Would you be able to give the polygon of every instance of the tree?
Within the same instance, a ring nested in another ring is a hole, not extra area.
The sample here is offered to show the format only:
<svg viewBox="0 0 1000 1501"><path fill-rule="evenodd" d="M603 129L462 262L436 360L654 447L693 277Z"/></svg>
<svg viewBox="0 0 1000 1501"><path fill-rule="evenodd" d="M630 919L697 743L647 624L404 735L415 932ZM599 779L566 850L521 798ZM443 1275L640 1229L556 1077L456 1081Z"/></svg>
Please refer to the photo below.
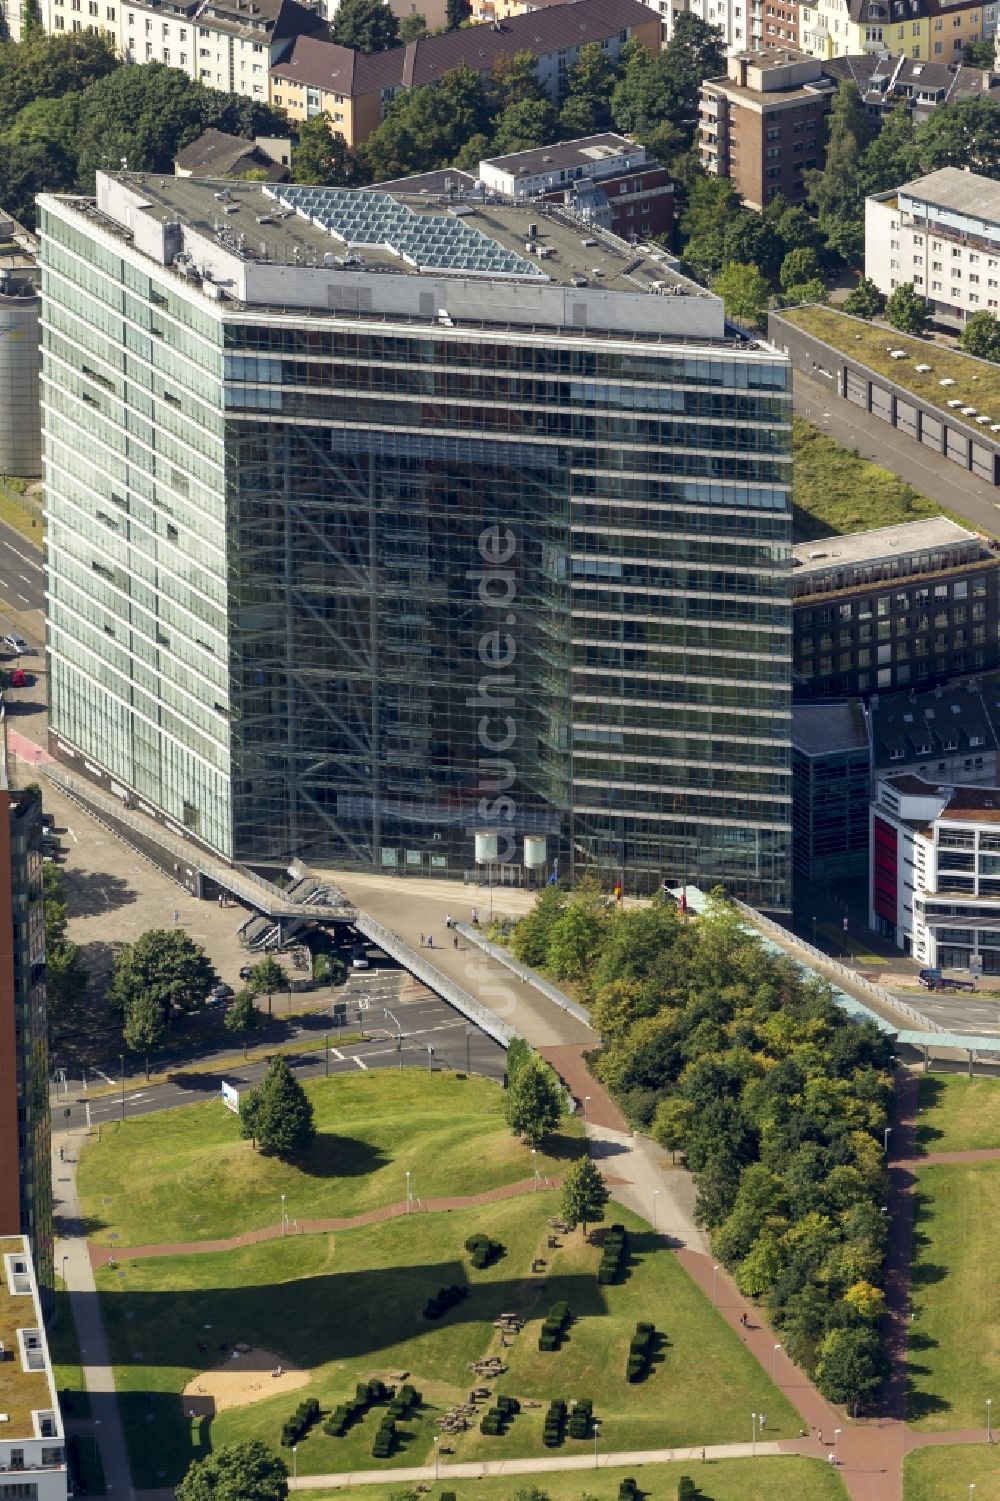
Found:
<svg viewBox="0 0 1000 1501"><path fill-rule="evenodd" d="M120 66L113 44L106 35L85 31L47 36L35 30L26 41L0 45L0 131L5 132L20 111L35 100L60 99L84 89L93 82L117 70Z"/></svg>
<svg viewBox="0 0 1000 1501"><path fill-rule="evenodd" d="M858 189L862 197L894 189L909 180L917 169L917 152L913 119L908 106L900 102L884 120L880 129L863 152L858 169Z"/></svg>
<svg viewBox="0 0 1000 1501"><path fill-rule="evenodd" d="M683 259L694 275L705 282L712 273L719 271L725 262L724 237L728 227L744 213L738 195L730 179L699 175L691 182L687 204L679 223L684 246Z"/></svg>
<svg viewBox="0 0 1000 1501"><path fill-rule="evenodd" d="M550 1501L549 1495L536 1485L530 1483L521 1487L514 1493L513 1501Z"/></svg>
<svg viewBox="0 0 1000 1501"><path fill-rule="evenodd" d="M141 998L148 998L155 1003L167 1028L176 1012L193 1010L203 1004L211 989L217 982L217 976L204 951L181 930L175 928L170 930L150 929L133 943L125 945L115 957L107 990L108 1006L127 1019L135 1003Z"/></svg>
<svg viewBox="0 0 1000 1501"><path fill-rule="evenodd" d="M288 990L288 977L286 971L272 956L268 956L251 966L247 980L247 985L252 994L256 996L266 995L268 1000L268 1015L272 1016L272 997L274 992L280 990Z"/></svg>
<svg viewBox="0 0 1000 1501"><path fill-rule="evenodd" d="M63 873L55 863L43 864L42 887L43 910L46 942L47 946L62 943L66 937L68 917L68 910L65 898L65 886Z"/></svg>
<svg viewBox="0 0 1000 1501"><path fill-rule="evenodd" d="M980 310L967 319L959 337L960 346L968 354L994 362L1000 362L1000 323L994 313L988 310Z"/></svg>
<svg viewBox="0 0 1000 1501"><path fill-rule="evenodd" d="M869 1405L877 1398L886 1370L886 1361L880 1345L877 1329L867 1325L856 1327L832 1328L821 1341L816 1371L816 1382L823 1394L831 1401L850 1405L856 1413L859 1406Z"/></svg>
<svg viewBox="0 0 1000 1501"><path fill-rule="evenodd" d="M745 210L728 221L724 228L722 243L723 250L722 265L731 261L756 266L769 283L778 277L784 253L784 246L775 230L758 215Z"/></svg>
<svg viewBox="0 0 1000 1501"><path fill-rule="evenodd" d="M742 265L736 262L727 264L712 282L712 290L723 299L727 317L736 322L749 327L756 327L761 323L768 301L768 283L755 265Z"/></svg>
<svg viewBox="0 0 1000 1501"><path fill-rule="evenodd" d="M571 137L593 134L608 129L612 124L610 101L617 78L617 66L597 43L587 43L580 48L577 59L567 72L567 85L560 113L560 123L564 134Z"/></svg>
<svg viewBox="0 0 1000 1501"><path fill-rule="evenodd" d="M149 1080L149 1052L161 1046L165 1038L166 1028L162 1008L151 994L140 994L133 997L125 1011L123 1027L123 1040L128 1050L144 1054L146 1079Z"/></svg>
<svg viewBox="0 0 1000 1501"><path fill-rule="evenodd" d="M428 27L426 19L422 14L415 12L403 17L399 21L399 40L400 44L406 44L428 34Z"/></svg>
<svg viewBox="0 0 1000 1501"><path fill-rule="evenodd" d="M369 54L385 50L398 42L399 22L385 0L341 0L335 14L331 30L331 39L336 43L362 53Z"/></svg>
<svg viewBox="0 0 1000 1501"><path fill-rule="evenodd" d="M463 65L444 74L439 83L401 92L393 99L385 118L360 149L359 154L371 173L374 182L440 167L444 163L453 163L464 145L489 129L490 117L483 81L477 73Z"/></svg>
<svg viewBox="0 0 1000 1501"><path fill-rule="evenodd" d="M88 976L81 961L79 948L75 943L67 940L46 945L46 1005L50 1042L62 1028L72 1021L87 990Z"/></svg>
<svg viewBox="0 0 1000 1501"><path fill-rule="evenodd" d="M254 1003L254 992L248 987L244 987L234 998L223 1017L226 1030L243 1036L244 1059L247 1053L247 1035L258 1028L262 1020L262 1015Z"/></svg>
<svg viewBox="0 0 1000 1501"><path fill-rule="evenodd" d="M357 164L348 148L343 133L333 130L328 116L323 112L300 124L298 139L292 154L292 176L295 183L342 186L355 185L359 175Z"/></svg>
<svg viewBox="0 0 1000 1501"><path fill-rule="evenodd" d="M557 1128L563 1115L564 1106L562 1089L552 1068L536 1055L532 1055L530 1062L519 1068L509 1081L503 1102L505 1118L513 1134L534 1145Z"/></svg>
<svg viewBox="0 0 1000 1501"><path fill-rule="evenodd" d="M287 1468L282 1459L261 1439L251 1439L223 1446L201 1460L193 1462L176 1490L177 1501L285 1501L288 1495Z"/></svg>
<svg viewBox="0 0 1000 1501"><path fill-rule="evenodd" d="M42 20L38 0L23 0L21 24L21 42L29 41L37 33L42 31Z"/></svg>
<svg viewBox="0 0 1000 1501"><path fill-rule="evenodd" d="M847 1288L844 1294L844 1302L854 1309L860 1318L871 1324L876 1324L881 1319L885 1306L885 1293L866 1280L860 1280Z"/></svg>
<svg viewBox="0 0 1000 1501"><path fill-rule="evenodd" d="M990 96L977 96L950 103L944 111L935 109L925 123L918 128L915 135L915 146L920 169L927 172L947 166L952 166L995 178L1000 176L1000 103Z"/></svg>
<svg viewBox="0 0 1000 1501"><path fill-rule="evenodd" d="M679 1096L673 1096L658 1103L653 1123L652 1130L653 1139L662 1147L671 1152L672 1163L676 1161L676 1153L685 1151L694 1115L694 1106L688 1101Z"/></svg>
<svg viewBox="0 0 1000 1501"><path fill-rule="evenodd" d="M930 308L926 299L915 291L913 283L901 283L888 297L885 310L888 321L896 328L903 332L915 334L923 333L929 320Z"/></svg>
<svg viewBox="0 0 1000 1501"><path fill-rule="evenodd" d="M869 277L863 277L842 304L844 312L860 318L871 320L881 315L885 311L886 297Z"/></svg>
<svg viewBox="0 0 1000 1501"><path fill-rule="evenodd" d="M603 1222L605 1206L609 1197L609 1192L599 1171L590 1158L584 1158L572 1164L565 1176L560 1202L562 1218L570 1230L581 1224L585 1238L588 1224Z"/></svg>
<svg viewBox="0 0 1000 1501"><path fill-rule="evenodd" d="M665 116L684 131L689 141L693 143L698 121L701 83L707 78L724 74L726 70L726 54L724 37L720 28L707 23L691 12L676 17L670 40L659 56L658 63L667 93Z"/></svg>
<svg viewBox="0 0 1000 1501"><path fill-rule="evenodd" d="M787 253L782 261L779 274L779 280L783 289L787 291L790 287L802 284L820 276L820 269L816 253L812 247L795 247Z"/></svg>
<svg viewBox="0 0 1000 1501"><path fill-rule="evenodd" d="M73 181L72 164L64 152L33 142L25 143L12 140L0 139L0 181L3 185L3 207L28 228L34 228L36 221L36 195L42 192L63 190L71 186Z"/></svg>
<svg viewBox="0 0 1000 1501"><path fill-rule="evenodd" d="M469 0L446 0L446 25L448 30L458 28L469 18L471 11Z"/></svg>
<svg viewBox="0 0 1000 1501"><path fill-rule="evenodd" d="M966 66L991 72L995 69L996 61L994 39L990 37L979 41L970 41L965 44L962 62Z"/></svg>
<svg viewBox="0 0 1000 1501"><path fill-rule="evenodd" d="M826 283L820 276L808 281L787 287L781 299L782 303L787 306L796 306L806 304L824 304L828 301L829 293Z"/></svg>
<svg viewBox="0 0 1000 1501"><path fill-rule="evenodd" d="M537 895L532 909L516 925L509 941L509 947L515 958L532 967L539 968L546 964L549 943L553 929L565 911L566 903L566 892L558 885L545 886Z"/></svg>
<svg viewBox="0 0 1000 1501"><path fill-rule="evenodd" d="M548 96L538 77L538 60L532 52L523 51L518 53L500 55L494 63L491 72L489 90L492 105L499 114L512 105L530 101L548 100Z"/></svg>
<svg viewBox="0 0 1000 1501"><path fill-rule="evenodd" d="M550 930L547 952L547 966L556 978L579 980L588 972L600 946L602 935L608 921L608 902L597 880L591 877L584 877L577 885L562 914Z"/></svg>
<svg viewBox="0 0 1000 1501"><path fill-rule="evenodd" d="M826 152L824 168L803 173L808 197L822 224L829 219L849 219L861 213L862 200L857 184L860 160L871 136L871 128L857 87L852 81L840 83L826 120Z"/></svg>
<svg viewBox="0 0 1000 1501"><path fill-rule="evenodd" d="M312 1106L299 1082L294 1078L284 1057L278 1054L271 1062L262 1079L242 1096L240 1104L241 1136L253 1140L263 1154L285 1158L299 1155L315 1136Z"/></svg>
<svg viewBox="0 0 1000 1501"><path fill-rule="evenodd" d="M558 136L558 119L555 109L547 99L539 100L526 100L511 104L502 114L497 123L491 150L498 154L515 152L545 146Z"/></svg>

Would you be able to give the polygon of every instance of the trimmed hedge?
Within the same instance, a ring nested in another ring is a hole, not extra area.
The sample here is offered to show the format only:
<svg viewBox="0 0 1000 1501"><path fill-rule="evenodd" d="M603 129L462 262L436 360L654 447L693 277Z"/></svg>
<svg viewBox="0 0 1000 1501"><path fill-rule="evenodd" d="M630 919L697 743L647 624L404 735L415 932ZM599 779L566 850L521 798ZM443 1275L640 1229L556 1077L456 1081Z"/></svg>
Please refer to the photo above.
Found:
<svg viewBox="0 0 1000 1501"><path fill-rule="evenodd" d="M339 1405L323 1425L324 1434L334 1437L342 1437L354 1423L362 1419L371 1406L386 1402L393 1393L378 1377L370 1381L357 1383L355 1397Z"/></svg>
<svg viewBox="0 0 1000 1501"><path fill-rule="evenodd" d="M318 1420L320 1416L320 1406L317 1398L309 1398L302 1402L291 1417L282 1425L281 1446L290 1447L298 1443Z"/></svg>
<svg viewBox="0 0 1000 1501"><path fill-rule="evenodd" d="M420 1406L422 1399L421 1393L410 1383L406 1383L393 1395L389 1403L388 1414L393 1420L398 1421L408 1416L413 1409Z"/></svg>
<svg viewBox="0 0 1000 1501"><path fill-rule="evenodd" d="M641 1501L642 1494L639 1490L633 1477L624 1477L619 1484L618 1501Z"/></svg>
<svg viewBox="0 0 1000 1501"><path fill-rule="evenodd" d="M438 1293L429 1299L424 1308L423 1317L429 1320L436 1320L440 1318L469 1294L469 1286L452 1284L448 1287L443 1287L439 1289Z"/></svg>
<svg viewBox="0 0 1000 1501"><path fill-rule="evenodd" d="M698 1501L699 1493L697 1487L690 1477L686 1476L681 1476L678 1482L677 1493L677 1501Z"/></svg>
<svg viewBox="0 0 1000 1501"><path fill-rule="evenodd" d="M639 1322L636 1327L636 1332L631 1340L628 1354L626 1376L628 1382L635 1383L643 1379L648 1374L656 1345L657 1337L654 1325L647 1322Z"/></svg>
<svg viewBox="0 0 1000 1501"><path fill-rule="evenodd" d="M508 1396L500 1395L496 1397L495 1405L486 1412L481 1420L480 1431L486 1436L502 1436L520 1411L520 1404L518 1399Z"/></svg>
<svg viewBox="0 0 1000 1501"><path fill-rule="evenodd" d="M568 1426L569 1437L575 1439L589 1439L592 1435L593 1413L593 1404L591 1399L583 1399L578 1401L569 1417Z"/></svg>
<svg viewBox="0 0 1000 1501"><path fill-rule="evenodd" d="M553 1399L544 1418L543 1431L543 1445L547 1447L559 1447L563 1442L567 1411L566 1403L557 1399Z"/></svg>
<svg viewBox="0 0 1000 1501"><path fill-rule="evenodd" d="M628 1240L625 1228L620 1224L613 1224L608 1229L603 1240L602 1255L597 1274L598 1283L602 1285L617 1283L622 1277L627 1261Z"/></svg>
<svg viewBox="0 0 1000 1501"><path fill-rule="evenodd" d="M560 1302L552 1306L543 1324L539 1336L538 1347L540 1351L555 1351L559 1349L572 1319L569 1305L565 1302Z"/></svg>
<svg viewBox="0 0 1000 1501"><path fill-rule="evenodd" d="M396 1438L394 1419L386 1413L376 1434L372 1450L373 1457L379 1459L388 1459L394 1451Z"/></svg>
<svg viewBox="0 0 1000 1501"><path fill-rule="evenodd" d="M500 1259L505 1253L505 1248L502 1243L482 1234L476 1234L465 1241L465 1250L469 1252L471 1261L474 1268L482 1270L487 1268Z"/></svg>

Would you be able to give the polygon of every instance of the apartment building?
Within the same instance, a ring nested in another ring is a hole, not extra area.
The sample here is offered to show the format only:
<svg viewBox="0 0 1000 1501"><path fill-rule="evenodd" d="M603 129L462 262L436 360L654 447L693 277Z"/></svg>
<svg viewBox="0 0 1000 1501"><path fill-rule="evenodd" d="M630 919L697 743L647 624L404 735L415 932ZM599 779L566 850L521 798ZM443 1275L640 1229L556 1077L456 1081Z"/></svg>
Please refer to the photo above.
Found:
<svg viewBox="0 0 1000 1501"><path fill-rule="evenodd" d="M495 835L510 880L536 870L595 871L644 891L684 868L768 908L788 905L790 840L789 380L787 362L765 344L732 339L719 300L678 274L666 252L636 248L604 231L590 239L558 205L429 201L423 194L229 183L98 174L97 198L42 196L40 233L47 288L43 366L49 597L50 748L82 774L132 793L197 850L249 864L300 856L312 863L434 876L472 869L476 833Z"/></svg>
<svg viewBox="0 0 1000 1501"><path fill-rule="evenodd" d="M28 1501L66 1501L69 1491L65 1440L44 1323L44 1308L37 1283L30 1242L22 1235L0 1234L0 1408L3 1412L3 1425L0 1429L0 1498L24 1498Z"/></svg>
<svg viewBox="0 0 1000 1501"><path fill-rule="evenodd" d="M927 686L965 673L1000 668L1000 552L973 532L942 516L866 532L825 538L793 547L794 690L796 698L861 696L902 687Z"/></svg>
<svg viewBox="0 0 1000 1501"><path fill-rule="evenodd" d="M856 83L867 112L877 124L901 104L905 104L917 124L923 123L939 105L967 99L996 96L1000 91L1000 74L945 60L945 43L939 38L931 43L934 60L926 62L899 55L873 53L829 59L823 68L831 77Z"/></svg>
<svg viewBox="0 0 1000 1501"><path fill-rule="evenodd" d="M699 146L702 165L709 174L729 177L746 203L757 211L778 194L792 204L805 201L804 171L824 165L825 153L823 121L837 88L817 60L794 48L768 47L760 51L739 53L729 58L726 77L708 79L702 84L699 108Z"/></svg>
<svg viewBox="0 0 1000 1501"><path fill-rule="evenodd" d="M565 91L567 75L585 44L597 44L613 59L629 39L638 40L654 54L660 50L660 24L655 12L637 0L576 0L487 25L459 28L438 36L423 37L406 45L368 55L309 37L299 37L286 58L270 71L271 104L284 109L291 120L302 120L324 111L351 147L361 144L378 127L394 97L402 90L437 83L446 72L463 65L488 74L497 60L513 53L530 52L535 56L538 79L552 99L558 101Z"/></svg>
<svg viewBox="0 0 1000 1501"><path fill-rule="evenodd" d="M0 1036L0 1235L27 1235L46 1313L50 1311L53 1291L53 1248L48 1047L45 984L45 938L42 899L42 807L37 789L15 790L8 784L5 747L0 752ZM6 1434L0 1433L0 1455Z"/></svg>
<svg viewBox="0 0 1000 1501"><path fill-rule="evenodd" d="M998 751L1000 744L1000 678L995 672L939 684L932 689L871 696L864 708L868 725L873 781L883 776L907 772L938 783L995 785L1000 778Z"/></svg>
<svg viewBox="0 0 1000 1501"><path fill-rule="evenodd" d="M887 294L903 283L911 283L930 303L934 317L947 324L960 327L972 312L1000 309L1000 184L989 178L947 166L890 192L867 198L865 208L865 273Z"/></svg>
<svg viewBox="0 0 1000 1501"><path fill-rule="evenodd" d="M813 0L800 6L800 46L820 60L862 53L907 57L916 61L960 62L966 43L990 39L996 34L997 3L982 4L975 0L871 0Z"/></svg>
<svg viewBox="0 0 1000 1501"><path fill-rule="evenodd" d="M220 178L229 177L240 178L253 174L256 178L263 174L271 181L285 181L291 174L292 138L262 137L248 140L210 127L195 140L180 150L174 160L175 175Z"/></svg>
<svg viewBox="0 0 1000 1501"><path fill-rule="evenodd" d="M643 148L622 135L605 133L485 160L479 163L478 179L487 193L497 193L514 200L542 199L563 203L578 219L612 231L626 240L641 236L672 236L674 189L668 171Z"/></svg>
<svg viewBox="0 0 1000 1501"><path fill-rule="evenodd" d="M925 966L963 969L996 976L1000 971L1000 789L994 786L950 786L905 773L880 779L871 806L870 926Z"/></svg>

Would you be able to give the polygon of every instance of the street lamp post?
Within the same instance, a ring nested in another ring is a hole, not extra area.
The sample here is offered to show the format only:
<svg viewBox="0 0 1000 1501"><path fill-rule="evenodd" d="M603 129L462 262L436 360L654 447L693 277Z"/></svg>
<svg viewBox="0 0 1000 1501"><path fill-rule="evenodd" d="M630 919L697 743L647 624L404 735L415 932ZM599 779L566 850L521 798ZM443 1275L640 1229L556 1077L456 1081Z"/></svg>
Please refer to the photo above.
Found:
<svg viewBox="0 0 1000 1501"><path fill-rule="evenodd" d="M888 1159L889 1151L889 1139L891 1134L892 1128L888 1126L884 1128L884 1154Z"/></svg>
<svg viewBox="0 0 1000 1501"><path fill-rule="evenodd" d="M65 1287L66 1279L66 1265L69 1255L64 1253L62 1257L62 1280Z"/></svg>
<svg viewBox="0 0 1000 1501"><path fill-rule="evenodd" d="M533 1191L537 1191L538 1178L537 1157L537 1149L533 1147L531 1151L533 1174Z"/></svg>
<svg viewBox="0 0 1000 1501"><path fill-rule="evenodd" d="M293 1467L293 1480L297 1481L297 1445L292 1445Z"/></svg>
<svg viewBox="0 0 1000 1501"><path fill-rule="evenodd" d="M583 1103L583 1118L585 1122L587 1119L587 1108L590 1102L591 1098L589 1095L585 1095Z"/></svg>
<svg viewBox="0 0 1000 1501"><path fill-rule="evenodd" d="M719 1269L719 1264L713 1264L712 1295L713 1305L715 1305L717 1300L716 1296L717 1286L717 1273Z"/></svg>
<svg viewBox="0 0 1000 1501"><path fill-rule="evenodd" d="M775 1343L773 1349L773 1380L775 1385L777 1385L777 1359L778 1353L782 1348L781 1343Z"/></svg>
<svg viewBox="0 0 1000 1501"><path fill-rule="evenodd" d="M758 1416L756 1412L751 1413L752 1421L752 1457L756 1457L757 1418Z"/></svg>
<svg viewBox="0 0 1000 1501"><path fill-rule="evenodd" d="M659 1190L654 1190L652 1195L653 1221L653 1226L654 1234L657 1233L657 1202L660 1192Z"/></svg>
<svg viewBox="0 0 1000 1501"><path fill-rule="evenodd" d="M599 1421L594 1419L594 1440L595 1446L594 1451L595 1469L599 1467L599 1459L598 1448L600 1428Z"/></svg>
<svg viewBox="0 0 1000 1501"><path fill-rule="evenodd" d="M329 1077L329 1033L325 1031L324 1036L325 1060L325 1071L326 1077Z"/></svg>
<svg viewBox="0 0 1000 1501"><path fill-rule="evenodd" d="M992 1433L991 1418L992 1398L986 1399L987 1419L987 1443L992 1444Z"/></svg>
<svg viewBox="0 0 1000 1501"><path fill-rule="evenodd" d="M439 1479L439 1448L440 1438L438 1435L434 1435L435 1482Z"/></svg>
<svg viewBox="0 0 1000 1501"><path fill-rule="evenodd" d="M405 1174L406 1184L406 1212L409 1216L411 1201L411 1171L407 1169Z"/></svg>
<svg viewBox="0 0 1000 1501"><path fill-rule="evenodd" d="M122 1120L126 1121L125 1086L124 1053L120 1057L121 1079L121 1104Z"/></svg>
<svg viewBox="0 0 1000 1501"><path fill-rule="evenodd" d="M473 1031L472 1027L467 1025L465 1029L466 1051L466 1071L467 1075L471 1075L471 1036Z"/></svg>
<svg viewBox="0 0 1000 1501"><path fill-rule="evenodd" d="M838 1442L841 1431L839 1428L834 1428L834 1460L835 1466L839 1466L839 1457Z"/></svg>
<svg viewBox="0 0 1000 1501"><path fill-rule="evenodd" d="M285 1236L286 1232L286 1224L287 1220L286 1209L286 1193L281 1193L281 1218L282 1236Z"/></svg>

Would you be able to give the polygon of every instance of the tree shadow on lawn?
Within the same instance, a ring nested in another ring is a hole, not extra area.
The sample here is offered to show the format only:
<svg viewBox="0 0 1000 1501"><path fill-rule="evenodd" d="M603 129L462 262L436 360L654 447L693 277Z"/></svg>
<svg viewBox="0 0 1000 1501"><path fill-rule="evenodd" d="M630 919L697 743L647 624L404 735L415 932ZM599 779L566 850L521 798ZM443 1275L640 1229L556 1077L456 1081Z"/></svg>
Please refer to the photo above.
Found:
<svg viewBox="0 0 1000 1501"><path fill-rule="evenodd" d="M587 1155L588 1145L586 1138L568 1136L560 1133L545 1136L539 1144L541 1150L550 1158L557 1161L573 1162Z"/></svg>
<svg viewBox="0 0 1000 1501"><path fill-rule="evenodd" d="M910 1279L911 1288L933 1285L942 1281L949 1275L948 1267L920 1259L931 1244L930 1238L919 1226L930 1219L933 1196L925 1192L915 1191L912 1196L913 1212L913 1226Z"/></svg>
<svg viewBox="0 0 1000 1501"><path fill-rule="evenodd" d="M919 1081L918 1107L920 1112L932 1109L940 1102L946 1087L944 1083L932 1075L922 1075ZM926 1155L931 1144L941 1139L944 1133L938 1128L922 1121L918 1118L915 1131L915 1139L918 1155Z"/></svg>
<svg viewBox="0 0 1000 1501"><path fill-rule="evenodd" d="M113 1364L119 1367L149 1369L157 1383L175 1384L174 1392L122 1392L119 1379L119 1397L137 1487L159 1487L176 1482L210 1443L210 1417L188 1418L180 1392L193 1373L222 1362L221 1344L231 1349L238 1341L282 1355L289 1363L309 1370L337 1361L368 1360L366 1370L329 1378L322 1388L289 1394L289 1413L304 1394L317 1395L326 1407L351 1394L360 1375L383 1375L403 1360L418 1388L422 1380L419 1349L398 1350L403 1344L466 1324L481 1325L482 1343L457 1354L443 1378L462 1391L474 1381L466 1362L480 1354L500 1312L517 1307L525 1282L519 1278L472 1282L470 1293L439 1321L426 1320L421 1312L428 1299L442 1287L468 1282L466 1265L458 1260L357 1270L260 1285L150 1291L133 1289L128 1282L99 1296ZM606 1316L605 1301L593 1275L570 1274L548 1280L544 1306L565 1298L576 1317ZM441 1365L441 1340L431 1359ZM210 1353L198 1350L209 1338L213 1343Z"/></svg>

